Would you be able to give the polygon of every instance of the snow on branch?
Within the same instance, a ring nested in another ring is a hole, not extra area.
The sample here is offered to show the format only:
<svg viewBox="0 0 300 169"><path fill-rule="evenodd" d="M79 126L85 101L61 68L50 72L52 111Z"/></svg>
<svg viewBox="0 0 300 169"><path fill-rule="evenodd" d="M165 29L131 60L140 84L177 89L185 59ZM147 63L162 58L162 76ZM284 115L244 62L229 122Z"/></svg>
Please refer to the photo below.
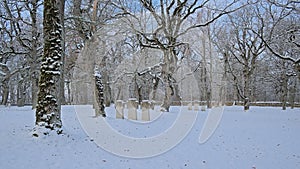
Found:
<svg viewBox="0 0 300 169"><path fill-rule="evenodd" d="M264 44L267 49L275 56L281 59L290 61L294 63L295 64L299 64L300 62L300 57L298 58L294 58L290 56L286 55L279 54L277 51L270 46L270 41L265 40L265 38L261 35L256 32L257 31L251 30L256 34L257 34ZM299 48L298 45L297 47Z"/></svg>
<svg viewBox="0 0 300 169"><path fill-rule="evenodd" d="M263 40L266 46L272 54L273 54L277 57L284 60L288 60L294 63L295 64L299 64L300 62L300 58L294 58L290 56L284 55L279 54L279 53L274 50L273 49L267 42L264 41L266 40Z"/></svg>

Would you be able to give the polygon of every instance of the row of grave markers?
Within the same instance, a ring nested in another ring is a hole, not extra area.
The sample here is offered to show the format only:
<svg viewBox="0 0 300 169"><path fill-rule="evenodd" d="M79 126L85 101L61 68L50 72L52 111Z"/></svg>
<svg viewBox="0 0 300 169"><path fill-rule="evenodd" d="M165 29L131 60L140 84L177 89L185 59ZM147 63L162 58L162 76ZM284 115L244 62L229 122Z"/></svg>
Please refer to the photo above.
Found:
<svg viewBox="0 0 300 169"><path fill-rule="evenodd" d="M127 103L127 111L128 109L127 119L134 120L138 120L138 111L137 111L139 106L138 101L134 98L130 98ZM154 109L154 105L151 101L147 100L143 100L141 103L141 120L144 121L150 121L150 109ZM119 119L124 119L124 113L125 105L126 103L121 100L117 100L115 105L116 111L116 118ZM200 111L198 110L204 111L206 110L206 106L200 106L200 102L196 102L191 102L187 104L189 110Z"/></svg>
<svg viewBox="0 0 300 169"><path fill-rule="evenodd" d="M137 117L138 102L136 99L132 98L128 100L127 105L128 112L128 116L127 118L131 120L138 120ZM141 104L142 112L142 121L150 121L150 111L152 103L148 100L143 100ZM116 106L116 118L120 119L124 119L124 113L125 103L121 100L117 100L116 103L115 108Z"/></svg>

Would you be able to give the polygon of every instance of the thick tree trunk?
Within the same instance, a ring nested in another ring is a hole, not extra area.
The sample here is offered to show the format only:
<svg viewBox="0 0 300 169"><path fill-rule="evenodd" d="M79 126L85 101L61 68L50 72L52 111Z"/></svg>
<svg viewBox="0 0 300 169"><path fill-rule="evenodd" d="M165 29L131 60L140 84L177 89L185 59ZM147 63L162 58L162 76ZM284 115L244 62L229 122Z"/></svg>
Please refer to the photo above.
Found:
<svg viewBox="0 0 300 169"><path fill-rule="evenodd" d="M82 19L75 19L75 24L78 31L78 34L84 41L87 40L86 34L86 30L84 30L84 28L83 24ZM82 18L82 12L81 10L82 0L73 0L73 14L75 17Z"/></svg>
<svg viewBox="0 0 300 169"><path fill-rule="evenodd" d="M109 82L109 77L106 67L107 69L107 58L105 55L102 60L101 66L103 71L101 72L103 84L104 86L104 96L105 102L104 100L105 106L109 107L111 103L112 100L111 89Z"/></svg>
<svg viewBox="0 0 300 169"><path fill-rule="evenodd" d="M176 89L175 91L176 86L176 82L173 77L174 74L177 67L177 58L174 52L174 49L170 48L170 49L164 51L164 63L162 66L162 73L161 71L163 83L164 84L165 94L161 108L162 111L169 111L170 105L171 107L172 100L178 100L180 101L179 93L177 93L178 90Z"/></svg>
<svg viewBox="0 0 300 169"><path fill-rule="evenodd" d="M6 80L1 83L3 83L2 86L3 93L2 94L2 100L1 104L4 105L6 105L8 103L9 89L9 85L7 80Z"/></svg>
<svg viewBox="0 0 300 169"><path fill-rule="evenodd" d="M11 77L10 71L6 64L4 63L2 66L1 64L2 70L3 71L5 75L2 81L1 80L2 86L1 86L2 88L2 98L1 105L6 105L8 101L9 93L9 87L10 75Z"/></svg>
<svg viewBox="0 0 300 169"><path fill-rule="evenodd" d="M105 110L105 105L104 107L105 102L104 91L104 86L102 81L102 77L99 71L95 70L94 76L95 78L95 109L95 115L96 117L102 115L104 117L106 117Z"/></svg>
<svg viewBox="0 0 300 169"><path fill-rule="evenodd" d="M61 13L60 9L61 1L59 0L44 0L44 19L43 23L44 27L44 51L41 68L39 84L38 102L36 110L36 125L42 126L46 128L52 129L60 128L62 125L61 121L60 102L61 72L62 52L62 27L61 23L63 22L60 17Z"/></svg>
<svg viewBox="0 0 300 169"><path fill-rule="evenodd" d="M172 97L172 105L182 106L181 105L181 97L179 95L179 91L180 93L179 88L179 87L175 79L174 80L173 87L174 95Z"/></svg>
<svg viewBox="0 0 300 169"><path fill-rule="evenodd" d="M250 101L251 103L250 98L250 76L249 69L246 67L245 66L244 73L244 99L243 97L244 103L244 110L249 110L250 106Z"/></svg>
<svg viewBox="0 0 300 169"><path fill-rule="evenodd" d="M244 110L249 110L250 108L250 102L249 98L245 97L247 98L244 98Z"/></svg>
<svg viewBox="0 0 300 169"><path fill-rule="evenodd" d="M19 107L23 107L25 104L25 98L26 94L25 91L26 87L24 85L23 81L21 81L18 83L17 96L17 106Z"/></svg>
<svg viewBox="0 0 300 169"><path fill-rule="evenodd" d="M171 89L170 85L171 85L168 81L169 80L163 79L166 80L165 84L164 82L165 86L165 93L162 105L161 106L161 111L166 111L168 112L171 105L172 87Z"/></svg>
<svg viewBox="0 0 300 169"><path fill-rule="evenodd" d="M153 85L152 90L149 95L149 97L151 101L155 101L156 97L156 95L158 87L159 81L160 79L159 78L155 76L152 80Z"/></svg>

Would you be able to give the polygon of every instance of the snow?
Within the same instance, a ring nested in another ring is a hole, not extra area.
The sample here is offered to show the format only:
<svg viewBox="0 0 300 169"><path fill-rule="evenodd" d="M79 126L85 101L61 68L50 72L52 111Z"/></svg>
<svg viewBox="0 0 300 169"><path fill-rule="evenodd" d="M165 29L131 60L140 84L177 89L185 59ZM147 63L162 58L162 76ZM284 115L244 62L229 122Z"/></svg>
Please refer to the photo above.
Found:
<svg viewBox="0 0 300 169"><path fill-rule="evenodd" d="M270 168L274 169L289 168L300 168L300 137L299 133L300 129L300 109L289 109L284 112L281 108L267 107L256 107L252 106L249 111L245 112L242 107L237 106L225 107L224 112L219 126L216 131L208 141L200 145L198 139L205 120L211 110L199 111L195 124L188 135L177 146L161 155L149 158L136 159L132 158L127 158L114 155L104 150L95 144L93 139L88 137L82 128L77 117L73 106L62 106L63 134L59 135L51 132L47 135L40 134L39 137L33 137L34 120L35 112L29 107L1 107L0 109L0 169L19 169L24 168L37 169L39 168L50 169L54 168L59 169L71 168L78 169L114 169L118 168L127 169L151 169L155 168L164 169L172 168L177 169L215 169L219 168L226 169L231 169L235 168L240 169L261 169ZM115 119L113 113L109 110L106 121L115 129L122 134L134 137L144 137L145 134L150 137L160 133L172 125L178 114L172 107L170 112L166 112L154 122L148 123L133 123L127 120Z"/></svg>
<svg viewBox="0 0 300 169"><path fill-rule="evenodd" d="M45 73L55 75L60 75L60 71L45 71Z"/></svg>
<svg viewBox="0 0 300 169"><path fill-rule="evenodd" d="M5 76L6 76L6 72L5 74L4 72L0 70L0 75Z"/></svg>
<svg viewBox="0 0 300 169"><path fill-rule="evenodd" d="M103 78L102 77L99 71L95 71L95 72L94 76L99 78Z"/></svg>
<svg viewBox="0 0 300 169"><path fill-rule="evenodd" d="M6 67L9 66L5 63L1 63L0 61L0 66L2 67Z"/></svg>

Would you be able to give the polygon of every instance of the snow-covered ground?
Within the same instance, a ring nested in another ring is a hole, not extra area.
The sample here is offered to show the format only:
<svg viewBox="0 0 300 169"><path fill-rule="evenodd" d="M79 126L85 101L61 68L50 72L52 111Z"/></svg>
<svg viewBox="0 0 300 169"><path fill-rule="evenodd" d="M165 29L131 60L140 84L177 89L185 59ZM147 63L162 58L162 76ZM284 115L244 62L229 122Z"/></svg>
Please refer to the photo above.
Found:
<svg viewBox="0 0 300 169"><path fill-rule="evenodd" d="M188 135L177 146L163 154L155 157L138 159L121 157L112 154L104 150L95 144L86 134L82 128L77 117L73 106L63 106L62 110L64 135L57 135L52 133L48 136L32 137L32 130L34 127L34 111L29 107L0 107L0 169L112 169L185 169L295 169L300 168L300 109L289 109L284 111L279 108L265 107L251 107L248 112L244 112L242 107L235 106L231 107L225 107L224 114L219 126L211 138L203 144L198 144L199 135L209 111L203 112L199 112L195 124ZM133 137L150 137L158 134L170 127L178 115L178 111L170 112L162 115L152 123L133 123L127 120L114 119L112 114L108 116L107 122L120 133Z"/></svg>

